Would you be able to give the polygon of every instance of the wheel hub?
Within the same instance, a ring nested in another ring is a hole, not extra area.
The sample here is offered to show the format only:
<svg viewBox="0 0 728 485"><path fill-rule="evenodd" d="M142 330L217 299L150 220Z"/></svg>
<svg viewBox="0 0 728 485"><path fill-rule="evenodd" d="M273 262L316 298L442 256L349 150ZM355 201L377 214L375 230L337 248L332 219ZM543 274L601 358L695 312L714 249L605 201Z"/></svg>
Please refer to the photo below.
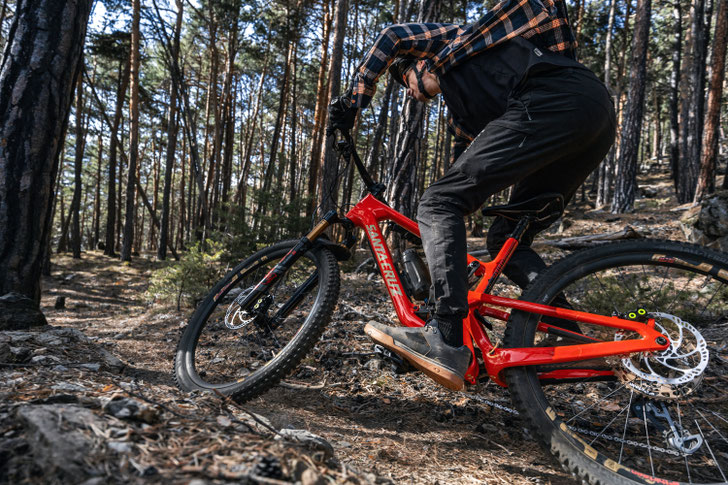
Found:
<svg viewBox="0 0 728 485"><path fill-rule="evenodd" d="M253 322L258 315L256 311L251 311L242 308L239 302L243 301L248 294L252 291L253 287L251 287L244 290L237 295L232 303L228 307L224 321L226 327L233 330L242 328Z"/></svg>
<svg viewBox="0 0 728 485"><path fill-rule="evenodd" d="M619 379L632 389L654 399L673 399L691 394L699 386L708 363L709 355L706 341L699 331L692 325L676 316L664 313L656 312L649 315L655 319L655 329L670 339L670 346L663 351L651 353L640 353L621 359L620 366L615 372ZM622 331L615 334L615 340L622 340L628 337Z"/></svg>

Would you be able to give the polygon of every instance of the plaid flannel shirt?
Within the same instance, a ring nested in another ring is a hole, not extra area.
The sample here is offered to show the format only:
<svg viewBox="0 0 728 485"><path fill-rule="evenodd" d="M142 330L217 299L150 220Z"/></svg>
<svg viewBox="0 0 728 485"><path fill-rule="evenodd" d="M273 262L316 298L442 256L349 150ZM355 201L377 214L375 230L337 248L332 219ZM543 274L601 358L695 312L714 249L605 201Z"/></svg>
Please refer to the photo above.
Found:
<svg viewBox="0 0 728 485"><path fill-rule="evenodd" d="M353 105L364 109L373 97L378 79L395 59L400 57L425 60L429 71L441 75L471 57L516 36L527 38L538 46L575 59L575 40L569 24L564 0L503 0L478 20L468 25L437 23L413 23L392 25L383 30L355 73L352 88ZM454 123L450 117L450 128L456 139L456 144L470 143L474 135Z"/></svg>

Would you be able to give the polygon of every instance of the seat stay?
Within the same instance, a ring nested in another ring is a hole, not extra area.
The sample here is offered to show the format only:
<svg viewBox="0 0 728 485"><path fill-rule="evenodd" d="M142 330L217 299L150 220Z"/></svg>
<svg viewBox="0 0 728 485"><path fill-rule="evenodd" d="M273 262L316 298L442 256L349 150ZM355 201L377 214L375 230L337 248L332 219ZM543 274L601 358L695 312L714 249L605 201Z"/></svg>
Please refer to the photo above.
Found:
<svg viewBox="0 0 728 485"><path fill-rule="evenodd" d="M554 364L587 360L604 357L628 355L637 352L649 352L662 351L669 347L669 341L655 327L655 320L650 318L646 324L613 316L607 316L583 312L491 295L469 292L469 304L471 309L468 329L482 353L486 369L490 378L503 387L507 386L501 374L503 370L510 367ZM490 305L509 308L571 321L621 329L637 333L641 337L617 341L599 341L574 345L555 347L501 348L493 345L485 332L472 315L473 310L477 310L484 314L502 318L510 315L506 312L490 311Z"/></svg>

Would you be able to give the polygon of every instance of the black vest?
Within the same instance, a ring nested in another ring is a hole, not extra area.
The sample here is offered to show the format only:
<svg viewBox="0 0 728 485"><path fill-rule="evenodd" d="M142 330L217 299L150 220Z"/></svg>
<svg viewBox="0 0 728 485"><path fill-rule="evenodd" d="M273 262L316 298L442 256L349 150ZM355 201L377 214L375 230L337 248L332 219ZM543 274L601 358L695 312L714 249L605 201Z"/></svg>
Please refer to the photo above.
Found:
<svg viewBox="0 0 728 485"><path fill-rule="evenodd" d="M588 69L581 64L564 56L536 46L528 40L521 37L517 37L478 54L455 67L439 78L442 95L456 123L476 135L491 121L505 113L508 97L520 88L529 76L565 67Z"/></svg>

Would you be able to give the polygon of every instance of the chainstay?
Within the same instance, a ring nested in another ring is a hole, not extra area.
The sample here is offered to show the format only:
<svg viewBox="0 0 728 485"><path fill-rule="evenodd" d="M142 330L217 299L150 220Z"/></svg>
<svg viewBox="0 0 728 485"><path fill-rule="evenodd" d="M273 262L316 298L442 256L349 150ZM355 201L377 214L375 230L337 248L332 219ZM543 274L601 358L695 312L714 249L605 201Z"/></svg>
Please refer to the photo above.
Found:
<svg viewBox="0 0 728 485"><path fill-rule="evenodd" d="M592 436L596 438L602 438L622 444L651 450L680 457L682 454L674 450L667 449L657 446L641 443L631 440L626 440L617 436L611 435L601 434L594 431L579 427L569 425L568 428L572 431ZM519 412L515 409L493 401L491 401L475 394L462 393L467 397L484 404L514 415L519 415Z"/></svg>

